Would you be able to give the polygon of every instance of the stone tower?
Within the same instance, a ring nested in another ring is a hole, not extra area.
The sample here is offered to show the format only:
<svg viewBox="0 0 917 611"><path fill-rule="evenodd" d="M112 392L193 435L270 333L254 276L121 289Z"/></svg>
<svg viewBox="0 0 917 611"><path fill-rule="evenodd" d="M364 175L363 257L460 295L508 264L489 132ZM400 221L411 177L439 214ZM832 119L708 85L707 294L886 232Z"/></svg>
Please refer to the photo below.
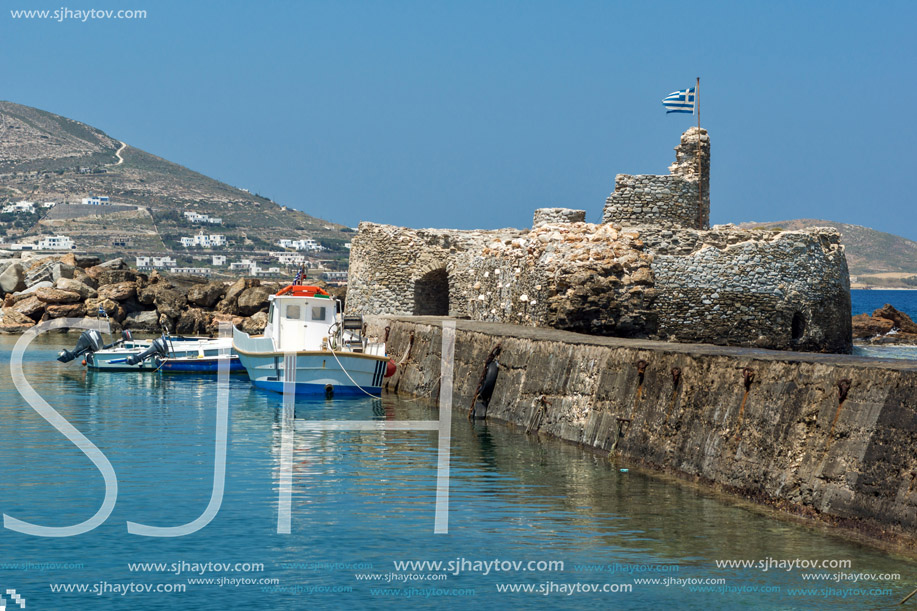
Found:
<svg viewBox="0 0 917 611"><path fill-rule="evenodd" d="M705 229L709 227L709 201L710 140L706 130L693 127L682 134L679 146L675 147L676 161L669 167L670 175L616 175L615 191L607 198L604 209L603 222L608 223L612 222L625 226L654 226L675 229L680 228ZM701 168L698 176L698 137L700 141ZM698 191L699 185L702 189L702 200Z"/></svg>

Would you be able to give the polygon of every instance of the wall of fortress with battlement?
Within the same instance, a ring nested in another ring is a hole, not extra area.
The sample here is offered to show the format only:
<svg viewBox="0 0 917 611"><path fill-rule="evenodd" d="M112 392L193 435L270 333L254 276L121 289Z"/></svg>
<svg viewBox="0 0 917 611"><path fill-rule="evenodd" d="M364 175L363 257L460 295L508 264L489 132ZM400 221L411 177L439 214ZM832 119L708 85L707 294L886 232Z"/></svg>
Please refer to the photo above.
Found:
<svg viewBox="0 0 917 611"><path fill-rule="evenodd" d="M851 342L849 275L838 231L828 228L778 232L739 229L730 225L708 228L710 140L705 130L690 129L682 135L669 175L616 176L615 191L606 200L602 224L584 223L585 211L548 207L535 212L532 229L477 230L413 229L362 222L351 247L347 311L368 314L449 315L476 320L555 328L597 335L823 352L850 352Z"/></svg>

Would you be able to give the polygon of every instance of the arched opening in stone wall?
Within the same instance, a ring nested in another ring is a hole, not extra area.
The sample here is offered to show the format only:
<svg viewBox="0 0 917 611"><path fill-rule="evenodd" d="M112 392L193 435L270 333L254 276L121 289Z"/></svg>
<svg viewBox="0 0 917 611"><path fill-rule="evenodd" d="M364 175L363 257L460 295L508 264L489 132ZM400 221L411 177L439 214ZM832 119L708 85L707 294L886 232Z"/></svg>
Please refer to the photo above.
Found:
<svg viewBox="0 0 917 611"><path fill-rule="evenodd" d="M806 322L804 315L800 312L794 312L791 323L791 339L795 342L801 340L805 332Z"/></svg>
<svg viewBox="0 0 917 611"><path fill-rule="evenodd" d="M414 286L414 302L413 315L423 315L447 316L449 312L449 283L446 269L440 268L429 272L416 280Z"/></svg>

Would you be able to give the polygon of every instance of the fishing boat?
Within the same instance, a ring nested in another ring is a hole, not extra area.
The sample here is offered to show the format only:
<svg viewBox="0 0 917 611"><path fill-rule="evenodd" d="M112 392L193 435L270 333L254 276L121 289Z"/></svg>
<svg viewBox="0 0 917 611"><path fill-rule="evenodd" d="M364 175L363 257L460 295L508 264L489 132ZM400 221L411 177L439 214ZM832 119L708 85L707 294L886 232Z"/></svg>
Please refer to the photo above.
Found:
<svg viewBox="0 0 917 611"><path fill-rule="evenodd" d="M98 330L83 331L73 351L63 349L56 360L67 363L83 355L82 363L90 369L101 371L158 371L180 373L217 373L221 361L229 361L230 372L244 372L237 355L231 353L231 338L220 338L216 339L196 337L164 336L154 339L135 340L129 331L123 331L120 340L105 345Z"/></svg>
<svg viewBox="0 0 917 611"><path fill-rule="evenodd" d="M380 395L383 380L395 372L395 364L385 353L385 343L369 341L365 334L362 316L344 316L339 313L341 303L319 287L300 285L295 282L270 296L269 321L262 335L251 335L234 327L232 345L251 381L257 387L282 393L285 381L293 383L296 394L323 394L327 397L339 395L368 394L376 396Z"/></svg>

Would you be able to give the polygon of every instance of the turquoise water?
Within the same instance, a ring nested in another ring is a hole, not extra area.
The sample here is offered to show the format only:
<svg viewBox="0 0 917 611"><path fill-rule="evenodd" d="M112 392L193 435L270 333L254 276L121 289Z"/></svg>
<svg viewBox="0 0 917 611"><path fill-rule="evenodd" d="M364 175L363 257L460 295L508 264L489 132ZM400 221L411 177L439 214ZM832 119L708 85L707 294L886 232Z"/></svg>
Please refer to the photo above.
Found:
<svg viewBox="0 0 917 611"><path fill-rule="evenodd" d="M0 585L25 597L29 609L352 609L375 608L579 608L598 605L626 609L817 609L890 607L917 585L917 564L827 534L786 522L617 465L571 445L525 436L521 431L495 423L473 426L459 414L452 425L449 534L434 534L437 440L434 432L295 432L291 534L277 534L282 405L279 395L252 389L244 377L232 376L226 494L215 520L192 536L153 539L127 533L126 521L169 527L194 520L209 502L213 474L216 386L212 379L151 374L94 374L52 361L59 347L72 345L73 336L56 336L37 342L27 354L24 373L44 398L100 448L112 463L119 483L116 508L101 527L74 538L42 538L0 529ZM3 514L44 525L62 526L83 521L96 511L105 493L101 475L80 451L37 415L13 389L8 363L14 338L0 337L0 499ZM354 401L296 401L296 419L437 419L436 407L425 401L389 397ZM774 562L798 559L850 563L849 568L812 571L716 568L717 559ZM395 567L399 561L454 561L459 571ZM120 589L186 587L185 592L120 593ZM838 581L803 579L803 574L842 572ZM567 594L565 589L592 586L619 591ZM852 574L899 574L900 578L853 580ZM533 587L533 593L500 592L507 587ZM493 561L524 563L519 569L509 564L484 565ZM134 563L162 563L163 567L137 567ZM687 580L725 580L717 583L683 583ZM86 593L51 591L86 587Z"/></svg>

